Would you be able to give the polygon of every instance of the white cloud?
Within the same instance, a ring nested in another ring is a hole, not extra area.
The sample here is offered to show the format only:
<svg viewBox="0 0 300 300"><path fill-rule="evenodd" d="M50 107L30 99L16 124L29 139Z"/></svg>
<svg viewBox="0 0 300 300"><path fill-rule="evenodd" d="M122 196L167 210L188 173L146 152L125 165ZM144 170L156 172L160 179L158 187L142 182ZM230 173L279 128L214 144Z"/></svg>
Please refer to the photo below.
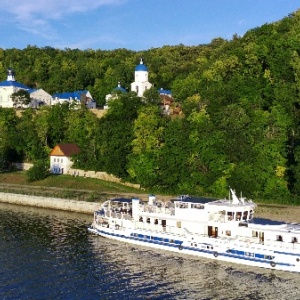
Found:
<svg viewBox="0 0 300 300"><path fill-rule="evenodd" d="M84 13L98 9L103 6L122 4L128 0L93 0L91 1L83 0L9 0L0 0L2 16L5 12L12 16L11 21L21 29L30 33L44 37L53 38L57 35L50 22L56 21L56 22L69 17L75 14Z"/></svg>
<svg viewBox="0 0 300 300"><path fill-rule="evenodd" d="M93 10L105 5L115 5L119 4L124 3L124 0L95 0L91 1L81 0L21 0L1 0L0 3L2 8L2 12L6 11L15 15L17 19L21 20L30 18L28 17L39 16L48 19L55 19L59 18L68 14L84 12Z"/></svg>

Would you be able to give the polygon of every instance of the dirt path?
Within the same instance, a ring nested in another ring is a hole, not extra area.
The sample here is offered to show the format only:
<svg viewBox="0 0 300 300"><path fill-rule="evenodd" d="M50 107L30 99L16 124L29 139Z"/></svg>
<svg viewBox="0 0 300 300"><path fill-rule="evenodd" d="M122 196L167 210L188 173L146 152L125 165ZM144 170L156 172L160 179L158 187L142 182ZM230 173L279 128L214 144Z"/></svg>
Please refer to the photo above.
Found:
<svg viewBox="0 0 300 300"><path fill-rule="evenodd" d="M290 222L300 223L300 207L298 206L275 205L264 204L258 204L255 215L256 217L270 219L279 221Z"/></svg>

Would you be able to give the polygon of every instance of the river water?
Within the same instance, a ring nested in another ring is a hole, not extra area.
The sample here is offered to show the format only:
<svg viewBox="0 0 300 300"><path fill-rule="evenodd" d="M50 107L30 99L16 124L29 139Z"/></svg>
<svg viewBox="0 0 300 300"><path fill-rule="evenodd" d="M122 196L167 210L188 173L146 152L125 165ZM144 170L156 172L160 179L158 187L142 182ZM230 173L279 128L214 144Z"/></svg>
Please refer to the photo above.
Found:
<svg viewBox="0 0 300 300"><path fill-rule="evenodd" d="M87 232L87 227L91 222L92 216L88 215L4 204L0 204L0 299L129 299L238 299L242 300L251 299L293 300L300 299L300 274L296 274L276 271L253 268L225 263L218 263L213 261L154 250L115 241L92 235Z"/></svg>

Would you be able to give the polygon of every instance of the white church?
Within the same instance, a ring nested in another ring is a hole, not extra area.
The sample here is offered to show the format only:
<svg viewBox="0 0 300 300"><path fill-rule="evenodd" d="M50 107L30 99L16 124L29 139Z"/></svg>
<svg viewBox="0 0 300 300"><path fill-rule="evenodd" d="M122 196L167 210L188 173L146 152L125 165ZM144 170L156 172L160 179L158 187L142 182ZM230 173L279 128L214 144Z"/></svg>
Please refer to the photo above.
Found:
<svg viewBox="0 0 300 300"><path fill-rule="evenodd" d="M135 67L135 71L134 76L135 80L131 85L131 91L136 92L138 97L143 97L144 92L152 87L152 84L148 81L148 77L149 73L147 66L144 63L143 59L141 57L140 64ZM112 93L106 95L106 104L103 109L108 109L108 104L109 100L113 99L117 96L116 92L120 92L125 93L127 92L126 89L121 86L120 82L119 82L117 87L113 89Z"/></svg>
<svg viewBox="0 0 300 300"><path fill-rule="evenodd" d="M0 107L10 108L14 107L14 103L12 100L11 95L21 90L25 90L29 93L31 100L30 107L37 107L42 104L50 105L53 97L42 89L32 89L24 84L20 83L15 80L15 74L12 68L7 69L7 77L6 81L0 82Z"/></svg>
<svg viewBox="0 0 300 300"><path fill-rule="evenodd" d="M140 64L135 67L135 82L131 83L131 91L133 91L137 93L137 96L142 97L144 93L147 89L150 89L152 85L148 80L148 73L149 75L148 69L146 65L145 66L143 60L141 57Z"/></svg>

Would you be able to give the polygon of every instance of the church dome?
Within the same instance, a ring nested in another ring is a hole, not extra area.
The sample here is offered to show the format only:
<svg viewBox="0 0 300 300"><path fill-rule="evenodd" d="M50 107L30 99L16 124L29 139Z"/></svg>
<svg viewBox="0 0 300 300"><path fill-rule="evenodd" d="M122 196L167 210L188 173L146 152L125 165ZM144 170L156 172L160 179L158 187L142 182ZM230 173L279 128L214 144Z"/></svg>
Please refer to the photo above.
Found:
<svg viewBox="0 0 300 300"><path fill-rule="evenodd" d="M118 86L116 88L115 87L113 91L119 91L123 93L126 93L127 92L126 89L121 86L120 82L118 82Z"/></svg>
<svg viewBox="0 0 300 300"><path fill-rule="evenodd" d="M148 68L144 65L143 59L141 59L140 62L140 64L136 66L135 71L144 71L148 72Z"/></svg>

